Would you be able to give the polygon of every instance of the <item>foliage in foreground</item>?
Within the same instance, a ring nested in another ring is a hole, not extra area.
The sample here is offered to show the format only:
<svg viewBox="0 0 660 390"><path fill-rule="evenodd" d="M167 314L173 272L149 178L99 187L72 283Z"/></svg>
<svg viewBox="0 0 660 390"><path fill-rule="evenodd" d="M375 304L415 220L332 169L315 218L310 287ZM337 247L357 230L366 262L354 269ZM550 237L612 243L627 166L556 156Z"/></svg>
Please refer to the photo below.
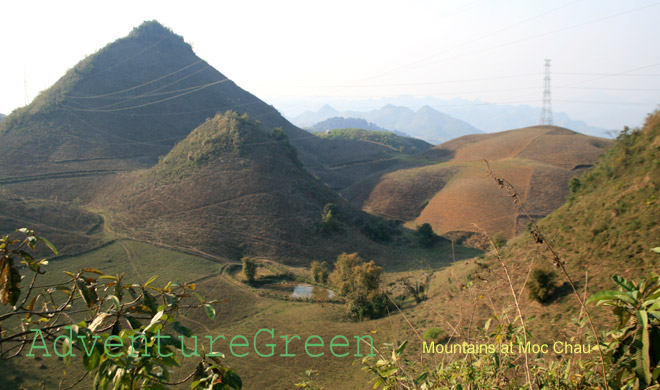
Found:
<svg viewBox="0 0 660 390"><path fill-rule="evenodd" d="M0 294L3 310L0 316L0 362L19 357L50 356L54 354L71 364L73 356L80 356L85 373L74 384L92 374L94 389L165 389L169 386L190 382L191 389L228 390L242 388L241 379L231 368L224 366L219 358L198 350L193 332L176 320L179 310L185 308L203 308L212 320L215 316L214 301L207 301L195 292L196 284L178 284L169 282L163 287L154 287L155 276L142 284L124 282L124 275L107 275L98 269L87 268L74 272L65 272L67 279L59 283L39 286L37 281L48 261L44 259L37 262L30 253L35 250L37 243L42 242L57 254L52 244L28 229L19 229L20 239L3 236L0 240ZM198 367L183 380L172 382L171 371L180 365L178 360L180 355L199 358ZM183 302L194 295L201 303L193 305ZM195 343L192 349L184 344L192 338ZM29 276L31 280L27 287L20 282Z"/></svg>
<svg viewBox="0 0 660 390"><path fill-rule="evenodd" d="M615 390L660 389L660 282L658 275L652 274L647 278L634 283L619 276L613 276L614 282L620 287L619 291L604 291L592 295L588 301L612 307L618 324L615 328L606 332L601 338L601 344L597 346L594 338L587 334L584 340L580 338L585 323L584 319L574 320L578 333L569 341L574 349L591 350L592 355L566 353L559 361L543 353L532 353L529 368L532 379L532 387L536 389L568 389L572 390L604 388L594 349L600 348L605 356L608 387ZM478 329L479 334L469 342L474 345L492 345L494 350L463 354L464 357L441 362L437 367L424 366L404 353L408 342L399 345L387 344L377 357L365 357L362 362L365 370L372 372L374 388L393 389L528 389L521 361L522 351L515 346L524 345L524 330L517 317L513 322L505 321L506 316L495 316ZM454 342L450 339L445 343L426 343L423 348L432 355L437 349L445 349L466 344ZM514 353L506 353L502 346L513 342ZM530 334L526 334L531 346L535 345ZM559 345L563 352L567 351L567 345ZM554 345L548 345L548 351L552 352Z"/></svg>

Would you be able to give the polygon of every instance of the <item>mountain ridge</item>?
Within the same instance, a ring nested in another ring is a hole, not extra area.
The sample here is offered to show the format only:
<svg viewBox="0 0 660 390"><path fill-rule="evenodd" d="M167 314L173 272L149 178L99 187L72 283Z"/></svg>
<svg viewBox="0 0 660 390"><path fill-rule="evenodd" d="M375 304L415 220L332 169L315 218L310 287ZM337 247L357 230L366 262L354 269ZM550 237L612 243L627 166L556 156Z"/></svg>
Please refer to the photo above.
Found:
<svg viewBox="0 0 660 390"><path fill-rule="evenodd" d="M388 130L402 132L416 138L419 138L431 143L437 144L462 135L482 132L480 130L470 125L466 122L452 117L429 106L425 106L416 111L406 107L386 104L380 108L364 112L350 111L340 112L328 105L323 106L317 113L309 112L304 113L292 119L293 122L303 127L312 126L316 123L336 116L349 117L364 119Z"/></svg>

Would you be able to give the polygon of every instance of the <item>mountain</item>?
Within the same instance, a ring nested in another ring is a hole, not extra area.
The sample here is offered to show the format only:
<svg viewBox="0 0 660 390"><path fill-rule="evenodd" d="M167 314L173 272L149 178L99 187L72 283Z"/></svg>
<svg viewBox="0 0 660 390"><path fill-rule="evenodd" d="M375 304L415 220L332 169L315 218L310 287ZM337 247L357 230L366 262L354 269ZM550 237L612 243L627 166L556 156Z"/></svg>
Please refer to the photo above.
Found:
<svg viewBox="0 0 660 390"><path fill-rule="evenodd" d="M342 115L353 111L364 112L380 108L386 105L402 106L415 110L427 106L463 121L478 129L488 132L495 132L538 125L542 108L522 105L499 104L459 98L443 99L432 97L403 96L363 100L355 100L324 98L311 98L304 100L291 100L284 99L274 100L275 106L281 106L287 116L295 123L301 126L310 126L316 122L327 118L312 114L316 114L309 109L324 104L342 108L333 110L340 112L344 111ZM562 107L571 107L570 115L566 112L557 110L553 113L555 125L593 136L611 138L613 133L623 127L617 124L622 122L631 127L638 126L639 111L648 109L633 105L629 102L609 99L607 96L595 95L580 98L586 102L582 104L562 102ZM588 102L608 101L609 109L605 112L601 109L594 110L594 105ZM292 106L307 108L303 115L286 109ZM583 120L572 119L579 114ZM616 123L604 126L603 123ZM598 127L592 124L599 123Z"/></svg>
<svg viewBox="0 0 660 390"><path fill-rule="evenodd" d="M0 113L0 122L2 122L6 117L6 115Z"/></svg>
<svg viewBox="0 0 660 390"><path fill-rule="evenodd" d="M299 126L310 126L315 123L337 116L361 118L373 123L380 127L395 131L400 131L413 137L422 139L428 142L436 144L467 134L481 133L481 131L464 121L455 118L438 111L429 106L425 106L416 111L406 107L388 104L378 109L365 112L349 111L339 113L330 106L324 106L318 113L306 112L291 120Z"/></svg>
<svg viewBox="0 0 660 390"><path fill-rule="evenodd" d="M338 129L354 128L359 129L379 131L388 131L380 127L361 118L332 117L317 123L308 128L313 132L321 132L329 130Z"/></svg>
<svg viewBox="0 0 660 390"><path fill-rule="evenodd" d="M156 243L176 242L183 247L192 248L224 257L237 258L246 255L268 256L288 263L315 258L332 259L343 251L362 249L366 254L374 251L377 245L360 233L358 225L373 218L354 208L302 168L295 151L281 132L266 132L258 122L250 120L247 114L239 115L234 112L226 112L208 120L194 130L155 165L148 169L114 177L108 185L118 190L112 194L102 190L91 204L112 214L113 224L117 230ZM322 211L327 203L335 203L339 209L336 232L328 234L319 228Z"/></svg>
<svg viewBox="0 0 660 390"><path fill-rule="evenodd" d="M303 127L308 127L312 126L316 123L330 118L340 116L340 112L335 109L329 105L325 104L319 110L315 112L311 111L307 111L301 114L294 119L294 121L298 126Z"/></svg>
<svg viewBox="0 0 660 390"><path fill-rule="evenodd" d="M326 130L325 132L317 133L318 136L326 140L359 140L375 144L381 146L384 150L388 149L394 152L399 152L407 154L411 154L420 153L434 146L424 141L413 138L400 136L392 132L386 131L382 131L366 130L362 128L339 128L332 130Z"/></svg>
<svg viewBox="0 0 660 390"><path fill-rule="evenodd" d="M443 234L462 232L474 232L482 229L491 234L501 232L511 238L525 229L527 224L526 218L520 215L506 194L498 192L491 182L485 179L486 167L481 161L488 160L491 168L516 185L528 202L528 210L536 217L547 215L562 204L569 192L568 185L570 179L578 175L593 163L610 142L603 139L582 135L569 130L553 126L538 126L490 134L480 134L464 136L427 150L423 155L427 162L424 166L393 171L382 176L376 182L354 187L344 195L362 206L367 212L407 221L411 227L429 222L436 233Z"/></svg>
<svg viewBox="0 0 660 390"><path fill-rule="evenodd" d="M0 180L18 177L38 176L40 188L51 186L50 192L66 191L74 175L77 182L85 183L82 193L76 191L76 196L85 198L84 190L101 175L151 166L207 118L230 109L248 113L269 129L281 126L294 142L311 136L310 142L320 142L316 138L290 124L275 109L239 87L196 55L182 38L157 22L151 21L138 26L127 37L119 39L81 61L26 107L17 109L0 124ZM27 195L37 195L24 186L14 189ZM305 151L301 151L301 158L306 159Z"/></svg>

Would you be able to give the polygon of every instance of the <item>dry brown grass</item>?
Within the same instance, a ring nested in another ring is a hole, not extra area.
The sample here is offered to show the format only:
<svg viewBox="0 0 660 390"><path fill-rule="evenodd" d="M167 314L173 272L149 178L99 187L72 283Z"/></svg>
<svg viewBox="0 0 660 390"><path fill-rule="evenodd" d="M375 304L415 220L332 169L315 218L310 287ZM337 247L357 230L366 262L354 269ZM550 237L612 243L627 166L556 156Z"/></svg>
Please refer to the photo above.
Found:
<svg viewBox="0 0 660 390"><path fill-rule="evenodd" d="M528 222L509 201L506 194L492 192L492 184L487 179L479 160L488 159L492 167L510 180L518 189L530 212L535 217L545 216L562 204L568 194L568 181L597 159L609 141L578 134L568 130L551 126L539 126L491 134L465 136L438 146L426 153L431 159L437 153L453 156L449 161L445 161L429 166L396 171L383 176L370 193L363 205L364 209L372 213L391 216L408 222L408 226L413 227L427 222L431 224L436 232L442 234L460 231L475 232L474 223L479 224L489 235L500 231L511 238L525 229Z"/></svg>

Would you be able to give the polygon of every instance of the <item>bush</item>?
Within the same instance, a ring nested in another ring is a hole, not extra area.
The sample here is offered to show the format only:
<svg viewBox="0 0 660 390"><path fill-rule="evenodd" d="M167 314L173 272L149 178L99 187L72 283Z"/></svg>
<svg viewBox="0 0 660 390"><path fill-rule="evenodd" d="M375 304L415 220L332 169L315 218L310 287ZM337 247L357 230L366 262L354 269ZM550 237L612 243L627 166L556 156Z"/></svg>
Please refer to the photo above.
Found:
<svg viewBox="0 0 660 390"><path fill-rule="evenodd" d="M444 330L441 329L437 327L434 327L427 329L424 334L424 339L433 341L437 341L445 334Z"/></svg>
<svg viewBox="0 0 660 390"><path fill-rule="evenodd" d="M429 223L425 223L417 227L416 234L420 245L427 248L433 246L438 236L434 233L432 228Z"/></svg>
<svg viewBox="0 0 660 390"><path fill-rule="evenodd" d="M507 244L507 240L506 236L503 232L499 231L494 234L492 239L494 244L498 249L501 248Z"/></svg>
<svg viewBox="0 0 660 390"><path fill-rule="evenodd" d="M542 303L547 301L552 296L556 289L555 280L557 276L555 272L541 269L535 269L532 273L528 288L530 298Z"/></svg>

